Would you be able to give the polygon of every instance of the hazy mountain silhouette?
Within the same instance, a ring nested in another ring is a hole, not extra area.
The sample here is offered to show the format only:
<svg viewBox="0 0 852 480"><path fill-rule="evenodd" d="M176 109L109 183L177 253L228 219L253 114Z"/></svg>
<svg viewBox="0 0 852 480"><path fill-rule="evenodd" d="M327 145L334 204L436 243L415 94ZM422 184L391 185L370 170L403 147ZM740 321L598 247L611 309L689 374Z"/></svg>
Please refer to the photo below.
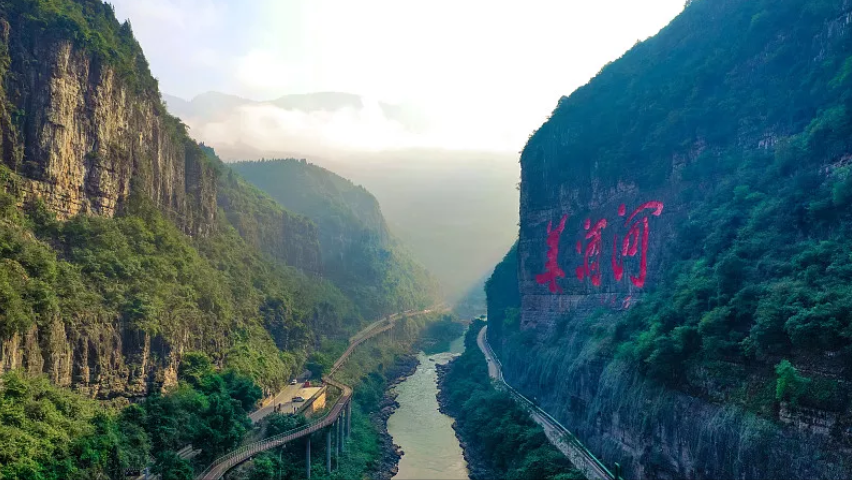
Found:
<svg viewBox="0 0 852 480"><path fill-rule="evenodd" d="M325 127L336 132L358 131L366 122L377 121L396 125L407 133L414 133L427 127L424 117L414 108L371 100L355 94L327 92L285 96L271 101L259 102L217 92L207 92L189 101L163 94L170 112L180 117L190 126L190 133L213 147L224 161L282 158L304 158L367 188L378 200L391 229L440 282L451 299L458 299L492 270L517 237L519 167L516 154L444 150L432 148L403 148L379 151L355 151L324 141Z"/></svg>
<svg viewBox="0 0 852 480"><path fill-rule="evenodd" d="M325 112L334 112L346 109L359 110L364 109L371 101L357 94L337 92L323 92L286 95L276 99L267 101L257 101L219 92L211 91L199 95L190 100L162 93L162 97L171 113L185 120L215 120L232 113L233 109L244 106L256 106L269 105L290 111L298 111L306 113ZM384 117L401 125L407 130L415 133L423 131L427 125L425 117L413 107L377 101L377 105Z"/></svg>

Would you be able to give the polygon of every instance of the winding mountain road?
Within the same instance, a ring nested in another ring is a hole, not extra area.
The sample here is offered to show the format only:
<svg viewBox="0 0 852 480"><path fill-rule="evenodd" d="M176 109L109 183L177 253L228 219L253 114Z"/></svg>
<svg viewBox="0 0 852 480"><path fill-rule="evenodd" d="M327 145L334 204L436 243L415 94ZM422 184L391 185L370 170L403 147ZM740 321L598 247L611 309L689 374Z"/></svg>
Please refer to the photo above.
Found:
<svg viewBox="0 0 852 480"><path fill-rule="evenodd" d="M542 427L549 441L569 459L589 480L616 480L614 475L565 427L550 415L507 383L502 375L502 365L488 344L486 335L487 325L480 330L477 339L477 344L485 356L488 366L489 376L498 382L499 386L506 389L529 413L531 418Z"/></svg>
<svg viewBox="0 0 852 480"><path fill-rule="evenodd" d="M352 394L352 387L336 381L332 377L343 365L355 349L365 341L377 335L394 327L395 321L400 318L406 316L425 314L440 310L441 306L417 312L409 311L398 313L377 321L369 325L350 338L350 343L347 349L338 359L322 381L339 389L342 393L329 412L305 426L256 442L241 447L215 460L206 470L196 477L196 480L217 480L234 467L249 459L258 453L283 445L299 438L304 437L329 426L336 422L346 406L350 402Z"/></svg>

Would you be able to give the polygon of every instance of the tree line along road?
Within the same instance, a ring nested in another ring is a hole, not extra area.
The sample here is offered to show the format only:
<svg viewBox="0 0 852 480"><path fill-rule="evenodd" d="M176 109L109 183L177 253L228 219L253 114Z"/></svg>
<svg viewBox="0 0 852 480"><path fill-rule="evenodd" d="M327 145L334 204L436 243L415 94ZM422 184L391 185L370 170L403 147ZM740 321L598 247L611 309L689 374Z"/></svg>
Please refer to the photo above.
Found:
<svg viewBox="0 0 852 480"><path fill-rule="evenodd" d="M440 306L435 308L414 312L410 310L405 312L395 314L375 322L367 326L350 339L350 344L346 350L337 360L327 375L322 378L324 382L340 390L342 393L328 413L303 427L252 443L241 447L215 460L206 470L196 477L197 480L217 480L231 469L249 459L258 453L275 448L333 425L344 415L348 418L352 393L352 387L336 381L332 377L343 365L355 349L365 341L394 327L396 320L402 317L431 313L443 308ZM344 431L348 427L344 422Z"/></svg>
<svg viewBox="0 0 852 480"><path fill-rule="evenodd" d="M503 376L501 363L488 344L486 334L487 326L484 326L477 335L477 344L485 356L488 367L489 377L496 381L498 388L507 390L514 400L521 404L528 412L533 420L542 427L549 441L561 452L570 459L574 466L583 472L585 476L591 480L623 480L619 473L618 463L616 466L616 471L615 475L576 438L571 432L554 418L506 382Z"/></svg>

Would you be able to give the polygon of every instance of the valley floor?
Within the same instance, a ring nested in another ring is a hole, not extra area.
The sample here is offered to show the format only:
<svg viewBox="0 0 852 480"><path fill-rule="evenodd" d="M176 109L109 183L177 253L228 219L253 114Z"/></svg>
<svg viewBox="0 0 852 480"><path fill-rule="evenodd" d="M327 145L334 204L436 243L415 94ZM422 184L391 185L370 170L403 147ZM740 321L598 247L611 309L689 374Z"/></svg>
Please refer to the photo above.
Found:
<svg viewBox="0 0 852 480"><path fill-rule="evenodd" d="M487 325L479 331L477 338L477 344L480 350L485 356L488 367L488 373L490 378L509 391L512 396L522 405L528 409L530 418L542 428L550 443L568 458L591 480L611 480L616 477L566 428L550 415L512 387L503 378L500 362L488 344L486 333Z"/></svg>
<svg viewBox="0 0 852 480"><path fill-rule="evenodd" d="M525 409L505 390L496 388L488 373L500 378L499 365L492 359L486 359L483 352L488 346L482 344L483 350L475 346L485 323L478 320L471 324L465 339L465 353L444 366L437 366L439 374L439 403L442 412L455 418L454 428L462 446L470 469L470 478L474 480L484 479L505 478L537 480L576 480L587 478L562 452L550 443L547 432L532 420ZM612 478L596 474L594 468L584 468L590 471L588 478L603 479ZM578 465L583 465L582 458L578 458Z"/></svg>

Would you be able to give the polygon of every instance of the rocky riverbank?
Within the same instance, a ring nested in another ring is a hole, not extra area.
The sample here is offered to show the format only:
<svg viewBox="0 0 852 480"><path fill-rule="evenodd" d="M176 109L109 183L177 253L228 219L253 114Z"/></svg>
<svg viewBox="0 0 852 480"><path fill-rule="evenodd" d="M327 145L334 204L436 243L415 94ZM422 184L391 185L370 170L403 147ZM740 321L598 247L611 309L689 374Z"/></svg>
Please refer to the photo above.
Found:
<svg viewBox="0 0 852 480"><path fill-rule="evenodd" d="M371 477L377 480L390 480L398 471L399 460L404 453L398 445L394 444L392 436L388 433L388 419L400 405L396 400L397 394L394 390L395 386L401 383L416 371L419 361L416 355L406 355L398 360L385 374L387 381L387 387L379 405L379 411L371 416L371 420L379 434L381 455L376 473Z"/></svg>
<svg viewBox="0 0 852 480"><path fill-rule="evenodd" d="M456 414L449 406L449 401L447 391L445 387L446 375L452 369L453 365L457 360L457 358L443 365L436 365L436 369L438 378L438 391L437 398L440 412L455 419L452 426L463 452L464 457L468 464L469 476L470 480L487 480L495 478L494 474L487 468L485 460L475 449L470 446L462 436L457 427Z"/></svg>

